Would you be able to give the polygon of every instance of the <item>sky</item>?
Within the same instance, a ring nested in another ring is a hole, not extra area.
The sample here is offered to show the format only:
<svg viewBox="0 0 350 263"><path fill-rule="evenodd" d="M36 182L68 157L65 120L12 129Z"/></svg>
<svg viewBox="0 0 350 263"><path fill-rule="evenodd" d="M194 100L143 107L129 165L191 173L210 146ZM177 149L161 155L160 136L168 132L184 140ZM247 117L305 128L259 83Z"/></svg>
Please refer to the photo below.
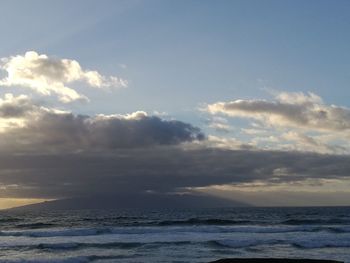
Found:
<svg viewBox="0 0 350 263"><path fill-rule="evenodd" d="M47 200L106 193L154 193L168 195L190 193L208 194L261 206L314 205L350 205L349 175L350 169L350 90L348 86L350 78L350 16L350 2L345 0L225 1L189 0L67 1L32 1L2 0L0 4L0 33L0 208L8 207Z"/></svg>

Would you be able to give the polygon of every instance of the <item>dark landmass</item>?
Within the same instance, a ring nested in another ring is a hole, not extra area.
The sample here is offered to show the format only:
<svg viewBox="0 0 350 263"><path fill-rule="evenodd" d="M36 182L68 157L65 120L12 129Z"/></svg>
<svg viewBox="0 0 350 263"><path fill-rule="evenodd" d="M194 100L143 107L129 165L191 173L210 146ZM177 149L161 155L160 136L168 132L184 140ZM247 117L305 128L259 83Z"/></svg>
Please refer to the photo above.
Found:
<svg viewBox="0 0 350 263"><path fill-rule="evenodd" d="M293 259L273 258L240 258L234 258L230 259L221 259L214 261L208 263L344 263L341 261L328 260L308 259Z"/></svg>
<svg viewBox="0 0 350 263"><path fill-rule="evenodd" d="M156 194L121 194L119 195L97 196L80 197L50 201L13 208L10 210L67 210L90 209L127 209L131 208L140 209L170 209L185 208L183 209L204 208L231 207L236 207L249 206L243 203L225 199L210 196L186 194L182 195Z"/></svg>

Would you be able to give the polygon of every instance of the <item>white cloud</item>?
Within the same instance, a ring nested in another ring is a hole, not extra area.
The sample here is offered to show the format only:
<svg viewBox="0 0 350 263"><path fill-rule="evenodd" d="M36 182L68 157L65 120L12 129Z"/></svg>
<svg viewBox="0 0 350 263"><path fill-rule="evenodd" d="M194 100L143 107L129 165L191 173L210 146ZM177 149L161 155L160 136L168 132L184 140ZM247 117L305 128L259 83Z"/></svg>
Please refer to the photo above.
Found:
<svg viewBox="0 0 350 263"><path fill-rule="evenodd" d="M209 127L216 130L216 131L221 132L227 133L231 131L231 129L232 129L228 123L228 122L225 118L218 116L214 116L214 117L208 120L209 124Z"/></svg>
<svg viewBox="0 0 350 263"><path fill-rule="evenodd" d="M0 85L12 87L13 86L18 86L30 89L42 95L47 96L54 94L57 95L60 101L65 103L78 100L88 100L88 98L82 94L80 94L73 88L66 85L76 81L81 81L94 88L114 87L118 88L123 87L127 87L128 83L126 80L113 76L107 77L100 74L99 72L90 70L84 70L77 61L68 59L61 59L48 56L44 54L39 54L34 51L30 51L22 55L13 56L4 58L1 58L0 69L7 72L7 76L0 80Z"/></svg>
<svg viewBox="0 0 350 263"><path fill-rule="evenodd" d="M259 135L266 134L268 131L262 129L246 128L242 128L241 130L244 134L253 135Z"/></svg>
<svg viewBox="0 0 350 263"><path fill-rule="evenodd" d="M339 106L325 104L323 100L317 95L312 93L292 92L273 92L274 100L263 100L259 99L247 100L237 100L226 102L218 102L207 106L206 110L213 115L222 114L229 116L249 119L259 123L259 126L263 128L264 134L256 132L256 128L252 129L248 128L241 130L246 135L252 137L251 142L258 145L263 148L274 149L306 151L311 151L323 153L332 153L341 154L350 153L350 148L347 142L350 137L350 109ZM331 140L327 139L333 134L337 135ZM259 127L259 131L263 130Z"/></svg>
<svg viewBox="0 0 350 263"><path fill-rule="evenodd" d="M227 102L220 102L208 105L207 111L212 114L220 113L235 117L251 118L261 121L267 125L285 127L302 128L319 131L350 131L350 109L332 105L327 105L323 103L321 98L312 93L307 94L299 93L290 93L284 92L277 95L273 101L261 100L238 100Z"/></svg>
<svg viewBox="0 0 350 263"><path fill-rule="evenodd" d="M275 96L278 101L283 103L292 104L298 104L300 105L309 103L314 104L312 103L319 104L323 104L323 102L322 98L315 94L311 92L310 92L306 94L302 92L275 92Z"/></svg>
<svg viewBox="0 0 350 263"><path fill-rule="evenodd" d="M313 151L321 153L326 153L345 154L349 153L350 148L348 143L344 141L340 144L333 144L329 141L325 139L320 136L315 135L311 136L306 134L294 131L289 131L282 134L279 138L281 142L289 142L291 143L284 146L289 150L306 151Z"/></svg>

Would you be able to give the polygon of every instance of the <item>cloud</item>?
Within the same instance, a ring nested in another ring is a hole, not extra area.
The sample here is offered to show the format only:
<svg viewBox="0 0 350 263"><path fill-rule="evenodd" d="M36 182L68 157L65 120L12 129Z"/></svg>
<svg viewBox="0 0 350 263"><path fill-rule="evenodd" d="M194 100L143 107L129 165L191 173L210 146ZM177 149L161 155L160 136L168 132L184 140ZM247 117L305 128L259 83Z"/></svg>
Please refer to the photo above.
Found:
<svg viewBox="0 0 350 263"><path fill-rule="evenodd" d="M12 94L8 93L9 94L5 94L4 99L0 98L0 118L15 118L22 117L32 112L37 110L37 105L33 104L31 100L28 96L24 95L17 96L17 97Z"/></svg>
<svg viewBox="0 0 350 263"><path fill-rule="evenodd" d="M229 126L228 122L225 118L217 116L213 116L215 117L208 119L209 128L211 128L218 132L220 132L227 133L231 131L231 127Z"/></svg>
<svg viewBox="0 0 350 263"><path fill-rule="evenodd" d="M303 184L311 179L316 182L328 179L342 180L349 177L350 161L349 156L340 156L293 152L250 150L233 150L205 147L187 150L181 147L168 145L150 148L119 149L114 151L72 153L38 154L0 154L0 186L2 190L0 195L27 198L55 198L103 193L107 194L120 193L139 193L150 191L161 193L175 192L191 188L230 184L238 187L263 181L264 186L283 184Z"/></svg>
<svg viewBox="0 0 350 263"><path fill-rule="evenodd" d="M309 189L296 191L297 187L295 187L296 189L291 191L289 190L293 187L289 185L282 189L270 189L266 191L261 189L254 191L248 191L239 187L228 187L225 189L218 189L214 186L212 187L196 189L196 191L216 196L227 199L232 199L236 201L243 201L252 205L265 207L270 206L293 206L291 207L300 206L349 206L350 194L348 191L331 191L319 190L315 192ZM332 187L338 187L333 185L332 185Z"/></svg>
<svg viewBox="0 0 350 263"><path fill-rule="evenodd" d="M297 150L301 151L305 151L306 149L311 150L322 153L332 153L345 154L349 151L348 150L345 144L341 145L332 145L330 144L320 136L309 136L305 134L296 132L294 131L291 131L284 133L280 136L280 140L283 141L288 141L293 143L293 145L289 145L289 149Z"/></svg>
<svg viewBox="0 0 350 263"><path fill-rule="evenodd" d="M91 116L74 114L70 112L44 107L36 103L28 96L7 94L0 102L0 123L10 120L16 120L18 124L9 126L0 131L0 197L33 198L57 198L95 194L136 193L152 192L161 193L176 192L194 188L228 184L238 186L263 182L266 186L279 184L300 183L311 179L315 180L334 179L341 180L349 176L350 162L349 156L341 155L331 155L291 151L261 150L256 145L244 144L237 139L211 136L205 137L201 130L187 123L174 120L167 120L139 111L129 114L99 115ZM285 134L292 141L298 134ZM307 138L302 138L312 145L317 144Z"/></svg>
<svg viewBox="0 0 350 263"><path fill-rule="evenodd" d="M0 98L0 135L10 128L16 128L23 127L26 121L32 120L38 112L43 111L50 111L34 103L29 96L25 95L14 96L14 95L9 93L5 94L3 98ZM0 141L7 141L0 137Z"/></svg>
<svg viewBox="0 0 350 263"><path fill-rule="evenodd" d="M307 94L299 93L290 93L284 92L276 95L275 100L271 101L261 100L238 100L227 102L220 102L208 105L207 111L212 114L216 114L221 113L230 116L235 117L250 118L258 120L268 125L276 127L284 127L301 128L318 131L350 131L350 109L337 106L324 104L320 97L312 93Z"/></svg>
<svg viewBox="0 0 350 263"><path fill-rule="evenodd" d="M238 187L250 184L263 184L267 186L295 184L302 184L311 180L322 183L328 180L343 180L349 176L350 160L349 155L331 155L296 151L300 148L279 150L263 150L255 144L243 143L238 139L212 136L205 136L199 128L181 121L164 119L159 116L151 116L142 110L127 114L99 114L92 116L75 114L68 111L45 107L28 96L7 94L0 101L0 186L0 197L33 198L42 198L46 199L88 195L124 193L135 194L148 192L161 193L173 193L191 189L221 185L232 185ZM310 147L327 147L319 142L329 140L328 136L317 139L288 131L270 139L302 142ZM291 105L299 106L322 103L316 98L295 96ZM224 118L212 118L215 122L226 123ZM288 104L281 99L271 104ZM254 130L251 135L257 136Z"/></svg>
<svg viewBox="0 0 350 263"><path fill-rule="evenodd" d="M20 55L3 58L1 60L0 69L7 72L7 76L0 80L0 85L12 87L13 86L18 86L30 89L42 95L47 96L54 94L57 95L60 101L65 103L78 100L87 100L87 97L79 93L74 89L65 85L76 81L80 81L84 82L88 85L95 88L114 87L118 88L127 86L127 81L123 79L113 76L108 77L101 75L98 71L84 70L77 61L68 59L61 59L53 57L50 57L44 54L39 54L34 51L27 51L24 55Z"/></svg>
<svg viewBox="0 0 350 263"><path fill-rule="evenodd" d="M204 136L200 129L184 122L173 120L164 120L155 116L148 116L144 111L138 111L130 114L100 115L93 116L81 115L76 115L69 112L50 109L33 104L29 97L23 95L16 97L12 95L7 95L4 100L0 100L0 122L5 118L12 117L21 122L21 125L9 127L0 133L1 137L0 144L3 149L15 149L19 151L40 151L52 152L65 150L75 152L89 149L100 150L126 148L136 148L163 145L173 145L196 140L203 140Z"/></svg>
<svg viewBox="0 0 350 263"><path fill-rule="evenodd" d="M209 112L214 117L222 115L238 118L243 118L252 121L248 126L241 128L241 137L245 138L245 142L263 149L310 151L321 153L346 154L350 154L350 145L348 141L350 137L350 108L333 105L328 105L317 95L313 93L291 92L271 92L274 96L274 100L263 100L259 99L245 100L237 100L226 102L219 102L207 105L205 111Z"/></svg>

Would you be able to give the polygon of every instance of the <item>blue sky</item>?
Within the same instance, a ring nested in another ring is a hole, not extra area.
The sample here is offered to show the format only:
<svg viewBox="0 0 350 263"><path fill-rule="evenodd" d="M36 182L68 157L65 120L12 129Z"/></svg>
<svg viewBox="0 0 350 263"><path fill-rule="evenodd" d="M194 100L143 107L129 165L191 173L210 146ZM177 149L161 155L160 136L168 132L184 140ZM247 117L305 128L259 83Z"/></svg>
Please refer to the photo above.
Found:
<svg viewBox="0 0 350 263"><path fill-rule="evenodd" d="M161 157L173 154L173 146L186 147L176 155L182 159L189 149L218 150L217 163L226 160L221 150L232 151L232 163L237 159L257 152L272 162L268 175L258 162L249 165L253 170L237 178L208 183L198 182L183 186L187 190L208 191L225 197L245 188L244 197L260 187L277 195L286 190L303 186L302 191L323 193L320 203L327 203L327 187L339 192L336 204L342 204L343 197L350 194L344 187L350 186L347 163L350 152L350 90L348 86L350 78L350 2L341 0L229 1L183 0L113 1L69 0L51 1L40 0L24 1L0 1L0 59L0 145L15 155L30 150L54 152L58 153L90 151L92 146L110 152L116 148L122 151L126 145L133 151L137 142L141 148L166 144L169 148L167 153L159 152ZM46 198L67 197L66 193L61 196L28 193L25 186L19 194L14 190L4 197ZM320 171L340 165L343 170L332 170L322 176L307 168L316 163L325 164L328 160L330 165ZM311 162L298 165L286 164L284 159L275 160L274 151L281 151L286 158L298 158L301 163L305 158ZM39 189L49 190L45 180L32 176ZM12 186L21 183L2 177L0 168L0 184ZM222 169L229 173L233 170L230 162L214 171ZM125 129L140 129L129 138ZM324 161L324 154L328 154L331 159ZM52 143L51 149L43 147ZM161 188L155 185L152 191ZM194 127L200 127L202 134ZM211 163L215 159L202 162ZM233 151L239 151L239 157Z"/></svg>
<svg viewBox="0 0 350 263"><path fill-rule="evenodd" d="M78 60L84 67L96 69L107 74L117 74L129 80L130 88L110 94L95 95L101 97L78 110L92 112L129 112L139 109L165 111L172 115L185 118L201 103L210 103L221 100L243 98L261 98L270 96L261 88L269 88L287 91L313 91L330 103L348 106L349 55L348 48L350 43L349 32L350 21L349 14L350 5L348 1L219 1L215 3L211 1L10 1L2 1L1 8L0 28L3 40L0 44L0 57L24 53L28 50L34 50L40 53ZM128 68L122 69L119 64L125 64Z"/></svg>

